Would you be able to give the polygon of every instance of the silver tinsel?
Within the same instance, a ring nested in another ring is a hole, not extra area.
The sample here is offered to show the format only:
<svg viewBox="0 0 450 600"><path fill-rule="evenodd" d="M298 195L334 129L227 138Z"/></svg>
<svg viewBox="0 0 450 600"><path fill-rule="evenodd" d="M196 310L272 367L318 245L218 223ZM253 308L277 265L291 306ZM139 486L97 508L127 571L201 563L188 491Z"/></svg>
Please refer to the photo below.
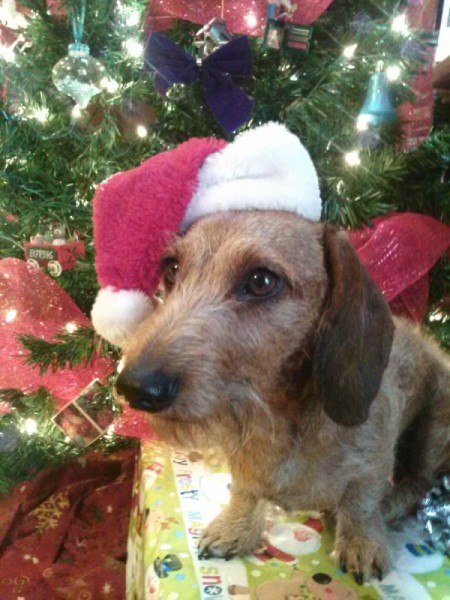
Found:
<svg viewBox="0 0 450 600"><path fill-rule="evenodd" d="M438 484L429 491L423 500L419 508L418 515L419 520L423 525L429 541L434 548L450 556L450 475L446 475Z"/></svg>

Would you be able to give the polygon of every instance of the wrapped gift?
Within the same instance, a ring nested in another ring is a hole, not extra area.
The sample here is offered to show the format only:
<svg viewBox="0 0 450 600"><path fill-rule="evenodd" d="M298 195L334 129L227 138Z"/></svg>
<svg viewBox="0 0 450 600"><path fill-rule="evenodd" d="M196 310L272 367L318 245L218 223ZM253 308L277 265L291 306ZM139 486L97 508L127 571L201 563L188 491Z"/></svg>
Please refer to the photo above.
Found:
<svg viewBox="0 0 450 600"><path fill-rule="evenodd" d="M346 600L392 598L399 600L442 599L448 594L450 560L430 547L422 537L422 528L415 519L409 520L402 531L390 531L388 543L394 568L382 581L374 580L359 587L351 576L336 569L331 557L334 535L320 513L293 513L288 515L274 507L268 517L266 532L262 545L251 555L241 559L199 559L197 548L201 531L229 500L230 480L224 461L216 452L179 452L156 441L143 445L135 476L128 543L127 578L127 598L135 600L155 600L161 598L184 600L203 600L214 598L225 600L283 600L290 598L309 600L333 599Z"/></svg>

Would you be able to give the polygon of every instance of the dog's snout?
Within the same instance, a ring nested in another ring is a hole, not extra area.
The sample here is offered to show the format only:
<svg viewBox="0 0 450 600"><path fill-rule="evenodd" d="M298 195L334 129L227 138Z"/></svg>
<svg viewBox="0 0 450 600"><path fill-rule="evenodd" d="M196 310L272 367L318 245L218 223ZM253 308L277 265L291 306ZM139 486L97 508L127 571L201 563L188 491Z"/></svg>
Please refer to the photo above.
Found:
<svg viewBox="0 0 450 600"><path fill-rule="evenodd" d="M175 398L178 392L179 384L178 378L165 372L160 370L150 371L137 371L125 368L120 374L116 382L117 391L126 398L131 407L139 410L143 410L151 412L158 412L169 406Z"/></svg>

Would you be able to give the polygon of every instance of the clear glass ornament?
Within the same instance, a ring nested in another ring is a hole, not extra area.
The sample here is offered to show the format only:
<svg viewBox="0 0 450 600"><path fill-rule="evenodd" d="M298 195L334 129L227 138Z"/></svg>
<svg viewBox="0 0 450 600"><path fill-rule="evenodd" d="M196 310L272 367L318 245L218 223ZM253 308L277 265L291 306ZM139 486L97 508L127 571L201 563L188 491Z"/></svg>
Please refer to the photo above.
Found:
<svg viewBox="0 0 450 600"><path fill-rule="evenodd" d="M72 97L82 109L86 108L92 97L102 91L107 74L105 66L98 60L92 57L89 52L89 46L81 43L69 44L68 55L59 61L54 67L52 71L52 79L57 89L62 92Z"/></svg>

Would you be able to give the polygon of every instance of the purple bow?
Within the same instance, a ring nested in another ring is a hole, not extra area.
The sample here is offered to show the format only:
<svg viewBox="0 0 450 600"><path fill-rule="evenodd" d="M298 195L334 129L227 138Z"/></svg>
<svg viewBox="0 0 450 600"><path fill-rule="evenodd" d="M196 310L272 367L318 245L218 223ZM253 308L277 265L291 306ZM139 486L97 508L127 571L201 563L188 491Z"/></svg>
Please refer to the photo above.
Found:
<svg viewBox="0 0 450 600"><path fill-rule="evenodd" d="M251 72L251 52L249 40L244 36L235 38L219 48L198 63L196 59L175 43L163 35L153 32L149 37L145 51L145 64L147 68L155 73L154 83L157 90L161 95L165 95L170 87L176 83L188 85L197 81L201 82L204 99L215 118L226 131L232 132L240 128L249 118L253 109L253 102L239 87L232 79L233 76L242 77L248 77Z"/></svg>

